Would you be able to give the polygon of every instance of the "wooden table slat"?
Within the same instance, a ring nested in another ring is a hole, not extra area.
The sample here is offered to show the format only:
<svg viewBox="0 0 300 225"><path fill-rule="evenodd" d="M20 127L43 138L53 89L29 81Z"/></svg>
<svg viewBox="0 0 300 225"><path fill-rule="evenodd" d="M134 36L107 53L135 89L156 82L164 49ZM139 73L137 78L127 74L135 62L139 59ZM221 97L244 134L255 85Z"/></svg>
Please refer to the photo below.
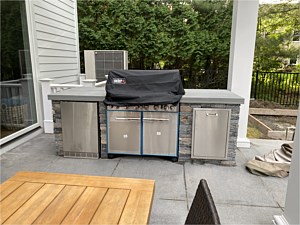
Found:
<svg viewBox="0 0 300 225"><path fill-rule="evenodd" d="M25 183L17 189L1 202L1 217L0 222L1 224L7 220L11 215L15 213L16 210L24 204L27 200L31 198L31 196L35 194L35 192L39 190L43 185L44 184L34 183Z"/></svg>
<svg viewBox="0 0 300 225"><path fill-rule="evenodd" d="M138 179L126 178L120 178L116 179L115 177L109 177L101 176L101 180L96 176L90 176L70 174L64 174L46 173L40 172L36 173L28 172L18 172L15 176L11 178L11 180L23 182L33 182L48 183L70 185L88 186L95 187L113 188L117 187L123 189L136 189L148 191L152 191L152 187L154 184L153 180Z"/></svg>
<svg viewBox="0 0 300 225"><path fill-rule="evenodd" d="M138 191L132 190L126 204L126 206L122 214L119 224L147 224L149 221L150 215L150 211L146 211L143 209L147 208L151 209L151 204L153 203L148 200L153 198L153 192L147 191L149 192L142 191Z"/></svg>
<svg viewBox="0 0 300 225"><path fill-rule="evenodd" d="M41 188L19 209L3 224L32 224L36 219L61 191L64 187L64 185L45 184L42 188ZM35 184L33 185L37 185L39 184Z"/></svg>
<svg viewBox="0 0 300 225"><path fill-rule="evenodd" d="M107 188L101 188L87 187L87 188L78 200L72 209L65 218L62 223L67 225L72 224L74 225L79 224L89 224L93 217L101 202L107 191Z"/></svg>
<svg viewBox="0 0 300 225"><path fill-rule="evenodd" d="M9 180L7 181L2 184L1 183L0 190L0 202L22 185L25 182L11 181Z"/></svg>
<svg viewBox="0 0 300 225"><path fill-rule="evenodd" d="M118 222L122 213L128 197L130 190L116 189L109 189L95 214L90 224L99 224L97 225L106 224L118 224Z"/></svg>
<svg viewBox="0 0 300 225"><path fill-rule="evenodd" d="M76 202L85 189L85 187L75 186L66 186L56 197L48 206L39 217L35 220L33 224L60 224L65 217Z"/></svg>
<svg viewBox="0 0 300 225"><path fill-rule="evenodd" d="M112 177L91 176L68 174L60 174L40 172L20 172L1 185L1 191L0 212L1 210L0 224L103 224L147 224L149 220L154 193L154 180Z"/></svg>

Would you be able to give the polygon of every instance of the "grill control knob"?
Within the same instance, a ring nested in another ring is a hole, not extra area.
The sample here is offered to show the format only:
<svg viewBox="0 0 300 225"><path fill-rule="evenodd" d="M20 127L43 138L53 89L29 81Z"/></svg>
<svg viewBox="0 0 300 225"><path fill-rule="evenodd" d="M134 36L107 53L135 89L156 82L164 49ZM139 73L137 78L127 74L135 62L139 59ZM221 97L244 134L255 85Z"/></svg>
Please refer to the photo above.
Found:
<svg viewBox="0 0 300 225"><path fill-rule="evenodd" d="M174 109L174 106L170 106L169 109L172 110Z"/></svg>
<svg viewBox="0 0 300 225"><path fill-rule="evenodd" d="M159 106L157 105L155 105L154 108L154 110L158 110Z"/></svg>
<svg viewBox="0 0 300 225"><path fill-rule="evenodd" d="M148 110L149 106L147 105L145 105L144 108L146 110Z"/></svg>
<svg viewBox="0 0 300 225"><path fill-rule="evenodd" d="M139 106L136 106L135 109L138 110L139 108Z"/></svg>
<svg viewBox="0 0 300 225"><path fill-rule="evenodd" d="M165 105L164 108L165 111L168 111L169 108L168 105Z"/></svg>
<svg viewBox="0 0 300 225"><path fill-rule="evenodd" d="M114 106L111 105L110 107L112 110Z"/></svg>

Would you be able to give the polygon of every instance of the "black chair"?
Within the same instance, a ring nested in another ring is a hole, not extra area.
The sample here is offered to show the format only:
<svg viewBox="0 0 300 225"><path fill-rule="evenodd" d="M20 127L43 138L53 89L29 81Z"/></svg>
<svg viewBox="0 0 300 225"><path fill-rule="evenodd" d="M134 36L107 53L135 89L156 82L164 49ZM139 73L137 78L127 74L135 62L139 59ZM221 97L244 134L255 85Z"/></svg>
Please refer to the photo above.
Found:
<svg viewBox="0 0 300 225"><path fill-rule="evenodd" d="M207 183L205 179L201 179L199 184L194 198L190 209L185 222L186 225L197 224L220 224L220 220L217 211L211 194Z"/></svg>

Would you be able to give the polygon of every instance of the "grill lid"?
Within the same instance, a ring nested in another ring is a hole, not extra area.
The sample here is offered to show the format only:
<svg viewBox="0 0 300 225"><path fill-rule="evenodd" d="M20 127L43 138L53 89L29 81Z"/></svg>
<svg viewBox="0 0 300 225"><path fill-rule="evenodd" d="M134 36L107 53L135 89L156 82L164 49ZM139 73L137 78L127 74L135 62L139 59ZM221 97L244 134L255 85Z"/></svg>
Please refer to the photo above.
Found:
<svg viewBox="0 0 300 225"><path fill-rule="evenodd" d="M179 72L179 70L111 70L108 75L108 79L106 85L106 97L104 101L105 105L125 106L136 105L145 105L150 104L154 105L165 104L177 104L185 93L182 84Z"/></svg>

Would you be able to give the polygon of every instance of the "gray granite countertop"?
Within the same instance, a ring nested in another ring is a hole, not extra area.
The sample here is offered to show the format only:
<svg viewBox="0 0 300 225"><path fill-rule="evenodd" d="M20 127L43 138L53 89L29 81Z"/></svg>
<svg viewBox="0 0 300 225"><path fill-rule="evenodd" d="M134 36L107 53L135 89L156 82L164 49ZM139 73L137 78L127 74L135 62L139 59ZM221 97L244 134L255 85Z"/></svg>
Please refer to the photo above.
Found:
<svg viewBox="0 0 300 225"><path fill-rule="evenodd" d="M48 95L48 99L51 100L73 101L99 101L103 101L105 97L106 93L104 87L76 87L78 88L73 88L69 89L56 93Z"/></svg>
<svg viewBox="0 0 300 225"><path fill-rule="evenodd" d="M232 92L227 90L211 89L185 89L186 94L182 98L180 102L183 103L211 103L234 104L243 104L245 99ZM72 88L67 90L52 94L48 95L48 99L52 100L71 101L84 101L88 102L97 101L103 101L105 97L106 93L104 87L80 87L78 88Z"/></svg>
<svg viewBox="0 0 300 225"><path fill-rule="evenodd" d="M236 94L228 90L214 89L185 89L186 94L183 96L180 102L183 103L213 103L234 104L243 104L245 99Z"/></svg>

